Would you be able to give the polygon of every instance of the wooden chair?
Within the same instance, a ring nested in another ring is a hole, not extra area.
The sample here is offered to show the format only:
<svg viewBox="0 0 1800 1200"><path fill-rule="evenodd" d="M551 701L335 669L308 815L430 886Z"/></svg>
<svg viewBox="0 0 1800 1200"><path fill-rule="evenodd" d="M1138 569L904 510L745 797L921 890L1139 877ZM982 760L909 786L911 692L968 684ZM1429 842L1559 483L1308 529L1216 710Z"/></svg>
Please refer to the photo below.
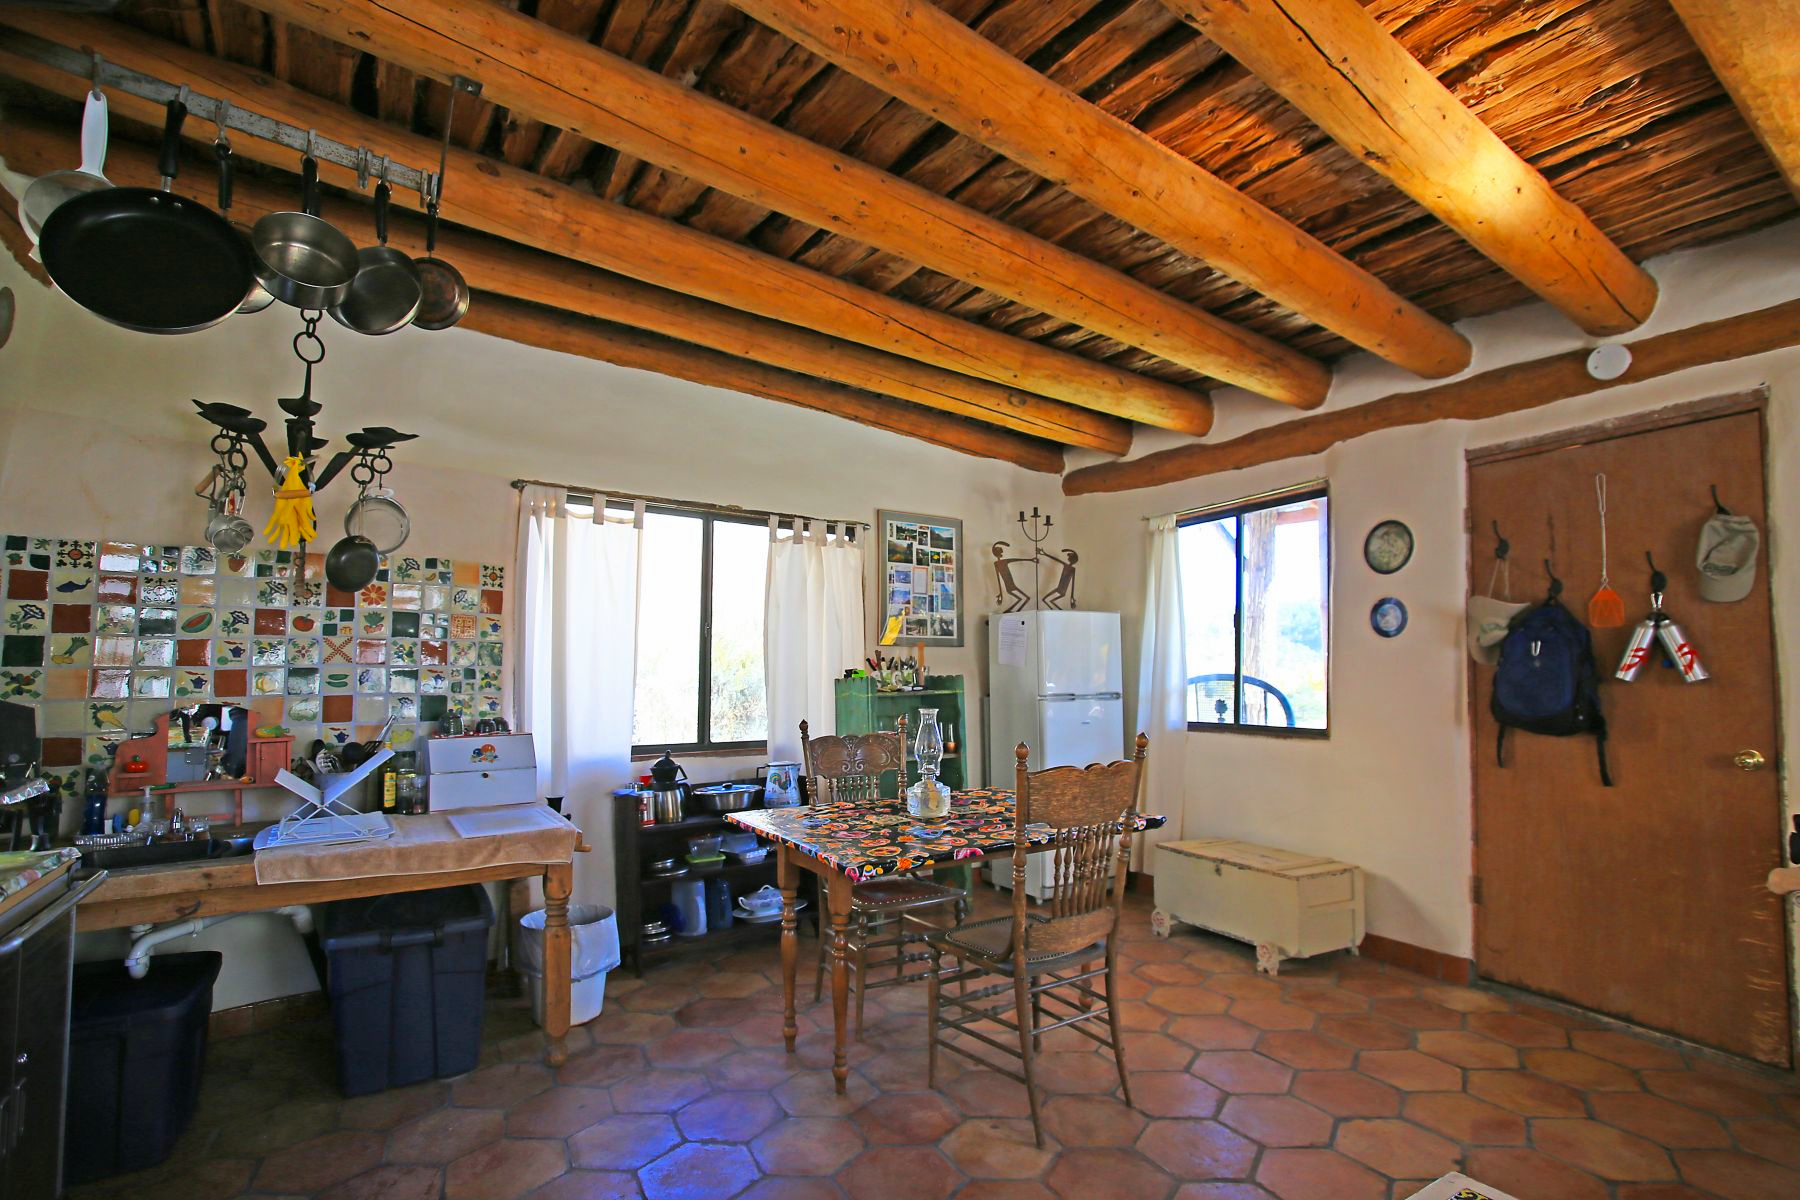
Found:
<svg viewBox="0 0 1800 1200"><path fill-rule="evenodd" d="M967 916L968 891L906 873L858 883L853 888L846 957L855 998L855 1032L861 1036L866 990L923 980L928 973L924 968L908 974L907 967L926 963L930 956L922 947L926 936L945 927L924 918L934 910L953 905L956 922ZM812 804L864 803L881 798L881 775L896 770L902 791L906 785L906 717L900 716L896 731L811 738L806 720L800 726L804 763ZM827 934L822 933L815 983L815 1002L821 998L827 957ZM820 888L817 903L825 899Z"/></svg>
<svg viewBox="0 0 1800 1200"><path fill-rule="evenodd" d="M1139 801L1148 738L1139 733L1133 760L1083 768L1059 767L1031 774L1026 771L1027 746L1017 746L1016 815L1011 916L961 923L930 938L928 1083L934 1087L938 1049L946 1049L1024 1083L1039 1147L1044 1146L1033 1063L1043 1032L1067 1026L1112 1050L1127 1105L1131 1096L1114 987L1117 940L1132 834L1127 824ZM1029 824L1049 825L1053 840L1036 852L1053 855L1051 889L1046 914L1028 914L1025 887ZM941 1035L948 1029L1022 1060L1023 1074L1003 1068ZM991 1021L1017 1033L1018 1046L971 1027ZM1007 981L969 988L970 979L1010 975ZM1088 1028L1086 1022L1106 1018L1111 1038ZM946 974L941 968L944 953L957 958L958 968ZM967 990L953 997L942 990L952 982ZM1012 1004L987 1004L1010 990ZM1104 995L1091 981L1104 977Z"/></svg>

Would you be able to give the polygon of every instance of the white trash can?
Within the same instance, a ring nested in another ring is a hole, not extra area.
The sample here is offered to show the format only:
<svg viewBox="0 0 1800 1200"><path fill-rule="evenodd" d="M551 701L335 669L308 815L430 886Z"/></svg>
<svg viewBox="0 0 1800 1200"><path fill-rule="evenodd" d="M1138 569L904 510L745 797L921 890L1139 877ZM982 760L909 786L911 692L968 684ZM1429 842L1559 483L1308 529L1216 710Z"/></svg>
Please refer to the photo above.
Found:
<svg viewBox="0 0 1800 1200"><path fill-rule="evenodd" d="M571 1025L581 1025L601 1014L607 973L621 964L621 957L615 913L609 908L593 905L569 905L568 920L571 936ZM525 978L530 992L534 1019L541 1027L544 1023L544 909L537 909L520 917L515 943L514 964Z"/></svg>

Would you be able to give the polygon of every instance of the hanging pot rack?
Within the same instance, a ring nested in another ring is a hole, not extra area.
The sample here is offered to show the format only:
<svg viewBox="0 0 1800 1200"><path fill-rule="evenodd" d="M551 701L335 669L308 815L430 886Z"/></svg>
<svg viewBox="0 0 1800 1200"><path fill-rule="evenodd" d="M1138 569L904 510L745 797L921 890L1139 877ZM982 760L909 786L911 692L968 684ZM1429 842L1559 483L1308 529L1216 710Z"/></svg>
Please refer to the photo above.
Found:
<svg viewBox="0 0 1800 1200"><path fill-rule="evenodd" d="M378 164L385 162L389 184L418 193L424 205L441 194L444 165L442 156L436 172L382 158L366 146L346 143L188 88L186 103L191 117L224 130L241 132L338 165L357 173L358 187L367 186ZM98 54L69 48L31 34L0 29L0 50L54 69L91 80L93 88L108 88L163 105L181 93L184 87L107 61ZM478 97L482 84L461 75L451 77L451 86L457 91Z"/></svg>

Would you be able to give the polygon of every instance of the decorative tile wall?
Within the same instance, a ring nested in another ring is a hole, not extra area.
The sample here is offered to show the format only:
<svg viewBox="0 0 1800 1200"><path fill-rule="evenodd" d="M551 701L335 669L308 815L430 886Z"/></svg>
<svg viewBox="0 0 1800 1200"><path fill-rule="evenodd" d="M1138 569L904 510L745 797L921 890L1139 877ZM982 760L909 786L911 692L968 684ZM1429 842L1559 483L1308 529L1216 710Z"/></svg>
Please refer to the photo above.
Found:
<svg viewBox="0 0 1800 1200"><path fill-rule="evenodd" d="M319 738L339 744L371 738L392 715L396 748L406 749L426 726L455 710L468 719L502 714L506 567L401 553L384 559L376 581L353 595L325 584L322 553L308 553L304 585L294 583L294 552L262 549L224 557L209 547L78 540L10 534L0 562L0 698L37 707L46 771L72 781L88 766L107 768L115 745L175 705L201 702L277 702L300 750Z"/></svg>

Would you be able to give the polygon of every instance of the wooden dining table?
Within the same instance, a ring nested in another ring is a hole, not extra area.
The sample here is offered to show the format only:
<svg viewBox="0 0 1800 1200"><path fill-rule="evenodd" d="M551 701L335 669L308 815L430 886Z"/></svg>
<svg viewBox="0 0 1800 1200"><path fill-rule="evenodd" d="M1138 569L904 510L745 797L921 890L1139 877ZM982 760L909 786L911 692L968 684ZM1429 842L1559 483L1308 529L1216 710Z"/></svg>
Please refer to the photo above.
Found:
<svg viewBox="0 0 1800 1200"><path fill-rule="evenodd" d="M778 858L778 884L782 897L781 936L784 1000L784 1036L787 1053L794 1053L797 1034L796 1001L798 888L802 871L818 876L826 904L821 929L830 953L834 1039L833 1075L837 1093L845 1093L847 1082L848 923L855 884L884 876L959 865L1011 853L1015 843L1016 809L1012 790L976 789L953 793L950 814L942 819L922 819L909 815L903 801L883 800L752 810L729 814L726 820L775 844ZM1133 814L1131 828L1138 832L1163 825L1161 815ZM1042 825L1027 827L1027 839L1047 849L1053 832Z"/></svg>

